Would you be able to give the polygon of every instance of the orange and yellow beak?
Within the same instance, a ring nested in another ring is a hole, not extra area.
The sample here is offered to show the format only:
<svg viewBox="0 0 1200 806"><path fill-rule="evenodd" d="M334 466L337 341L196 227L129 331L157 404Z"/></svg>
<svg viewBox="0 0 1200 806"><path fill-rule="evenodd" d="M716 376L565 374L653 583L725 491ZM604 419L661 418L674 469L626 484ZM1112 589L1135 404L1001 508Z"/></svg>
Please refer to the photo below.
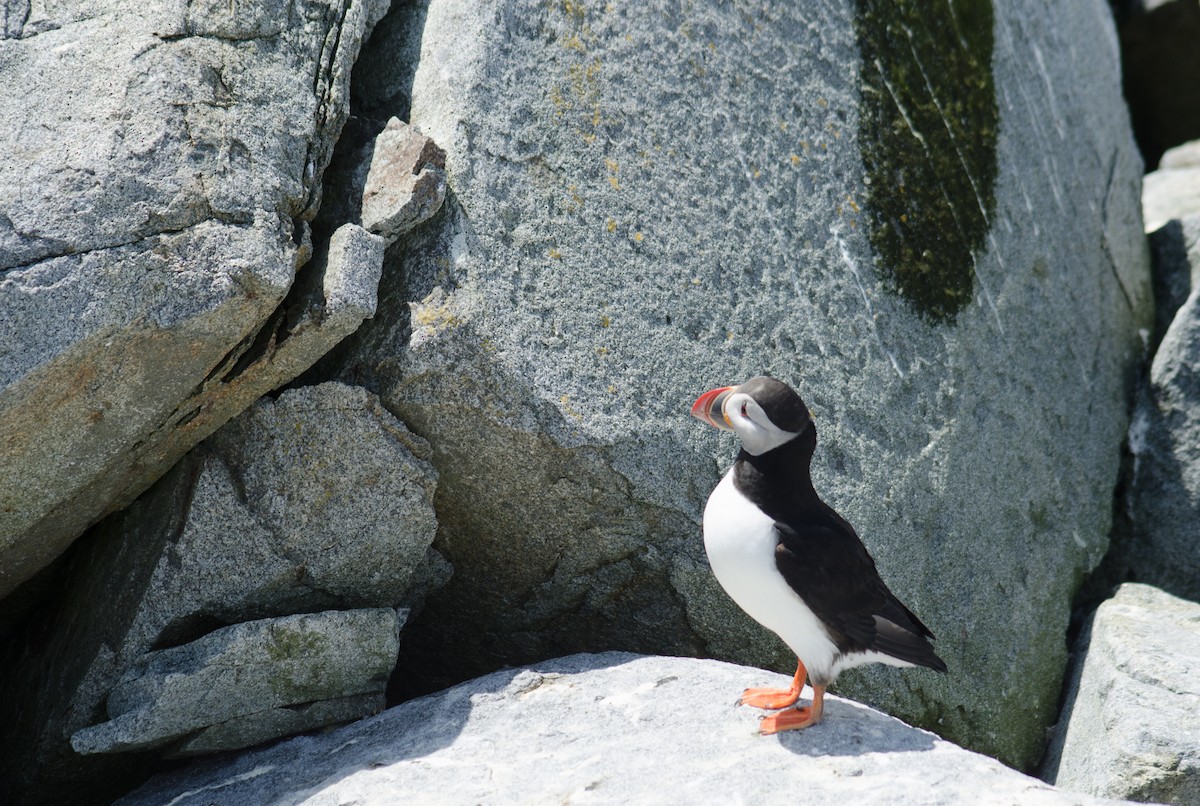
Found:
<svg viewBox="0 0 1200 806"><path fill-rule="evenodd" d="M731 386L713 389L702 394L691 407L691 415L716 428L726 431L732 431L733 429L723 411L723 404L736 387Z"/></svg>

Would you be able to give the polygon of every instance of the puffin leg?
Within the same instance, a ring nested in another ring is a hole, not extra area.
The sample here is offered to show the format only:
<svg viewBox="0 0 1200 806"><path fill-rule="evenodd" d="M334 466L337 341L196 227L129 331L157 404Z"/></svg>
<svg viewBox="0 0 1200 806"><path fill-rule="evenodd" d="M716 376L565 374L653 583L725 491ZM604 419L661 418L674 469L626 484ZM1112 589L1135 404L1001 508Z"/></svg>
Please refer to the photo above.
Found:
<svg viewBox="0 0 1200 806"><path fill-rule="evenodd" d="M760 734L767 735L789 730L803 729L819 723L822 719L823 711L823 698L826 686L814 684L813 688L814 694L811 706L800 708L793 708L760 718Z"/></svg>
<svg viewBox="0 0 1200 806"><path fill-rule="evenodd" d="M735 705L747 705L768 710L787 708L795 704L798 700L807 675L805 665L798 659L796 672L790 687L786 689L762 688L749 688L745 690Z"/></svg>

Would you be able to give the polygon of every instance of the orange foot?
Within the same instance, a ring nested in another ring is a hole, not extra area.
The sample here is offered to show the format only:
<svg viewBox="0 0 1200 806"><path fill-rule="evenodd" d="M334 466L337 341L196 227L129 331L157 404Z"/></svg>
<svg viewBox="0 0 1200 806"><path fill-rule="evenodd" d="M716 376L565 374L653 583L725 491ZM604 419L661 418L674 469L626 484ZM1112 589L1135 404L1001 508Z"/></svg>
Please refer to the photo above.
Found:
<svg viewBox="0 0 1200 806"><path fill-rule="evenodd" d="M798 701L800 692L794 689L748 688L743 693L736 705L747 705L762 709L771 710L787 708L793 705Z"/></svg>
<svg viewBox="0 0 1200 806"><path fill-rule="evenodd" d="M824 686L814 686L814 695L812 705L800 708L792 708L770 715L761 718L759 726L761 734L768 735L784 731L804 729L819 723L822 719L823 713L823 704Z"/></svg>
<svg viewBox="0 0 1200 806"><path fill-rule="evenodd" d="M786 689L760 688L749 688L745 690L736 704L771 710L785 708L794 705L799 698L806 676L806 670L802 663L798 660L797 670L790 687Z"/></svg>

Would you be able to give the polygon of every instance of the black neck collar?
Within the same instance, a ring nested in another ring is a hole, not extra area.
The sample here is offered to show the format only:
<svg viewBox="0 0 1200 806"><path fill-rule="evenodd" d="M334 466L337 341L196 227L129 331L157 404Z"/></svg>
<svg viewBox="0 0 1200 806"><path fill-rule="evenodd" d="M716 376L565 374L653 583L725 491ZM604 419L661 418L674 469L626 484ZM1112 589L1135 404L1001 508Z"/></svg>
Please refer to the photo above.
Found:
<svg viewBox="0 0 1200 806"><path fill-rule="evenodd" d="M779 519L790 514L823 506L811 482L810 466L816 443L815 426L811 424L797 437L770 451L756 456L741 449L734 464L734 485L745 496L770 516Z"/></svg>

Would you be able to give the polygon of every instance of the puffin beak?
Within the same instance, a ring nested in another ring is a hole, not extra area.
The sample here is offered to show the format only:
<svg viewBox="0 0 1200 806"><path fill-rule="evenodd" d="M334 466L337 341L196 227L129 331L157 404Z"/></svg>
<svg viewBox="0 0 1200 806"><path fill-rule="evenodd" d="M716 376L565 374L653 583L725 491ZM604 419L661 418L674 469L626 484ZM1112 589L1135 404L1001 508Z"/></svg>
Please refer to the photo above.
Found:
<svg viewBox="0 0 1200 806"><path fill-rule="evenodd" d="M736 387L731 386L714 389L706 392L697 399L691 408L691 415L720 430L729 431L733 430L723 412L723 404Z"/></svg>

